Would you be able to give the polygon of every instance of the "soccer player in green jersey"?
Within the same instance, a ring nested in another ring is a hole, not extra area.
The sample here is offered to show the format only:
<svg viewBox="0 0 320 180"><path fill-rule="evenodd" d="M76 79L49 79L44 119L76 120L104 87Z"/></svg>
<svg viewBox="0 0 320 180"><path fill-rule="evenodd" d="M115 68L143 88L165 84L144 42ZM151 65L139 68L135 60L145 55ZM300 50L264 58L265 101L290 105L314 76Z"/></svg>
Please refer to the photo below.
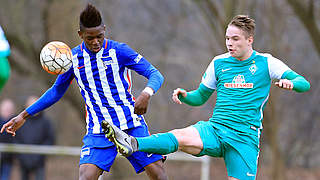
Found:
<svg viewBox="0 0 320 180"><path fill-rule="evenodd" d="M281 61L269 54L261 53L253 50L252 46L254 39L254 34L255 24L254 20L244 15L239 15L234 17L227 27L225 38L228 52L215 57L211 62L203 76L198 89L188 92L179 88L174 91L172 97L173 101L179 104L185 103L192 106L199 106L205 103L215 90L217 94L216 104L213 112L213 116L207 121L201 121L191 126L181 129L176 129L166 133L159 133L148 137L136 138L127 135L116 127L105 122L102 123L104 129L107 137L117 146L118 151L124 155L129 155L133 152L140 151L151 153L168 154L178 150L197 156L208 155L214 157L222 157L226 165L229 180L239 179L244 180L250 180L255 179L257 172L257 167L259 152L259 141L262 128L263 111L269 96L270 87L273 79L278 80L275 84L277 87L288 90L293 90L297 92L307 92L310 88L310 84L306 79L292 70Z"/></svg>
<svg viewBox="0 0 320 180"><path fill-rule="evenodd" d="M8 41L7 41L3 31L1 27L0 28L0 93L1 91L8 79L10 74L10 67L7 58L8 57L10 53L10 49Z"/></svg>

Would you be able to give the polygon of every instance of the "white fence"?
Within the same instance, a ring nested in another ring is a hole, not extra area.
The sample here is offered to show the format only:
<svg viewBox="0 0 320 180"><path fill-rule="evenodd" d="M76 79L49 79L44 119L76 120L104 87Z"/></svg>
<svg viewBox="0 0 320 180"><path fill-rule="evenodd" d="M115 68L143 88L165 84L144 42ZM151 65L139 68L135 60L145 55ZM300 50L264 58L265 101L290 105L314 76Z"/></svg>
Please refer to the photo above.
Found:
<svg viewBox="0 0 320 180"><path fill-rule="evenodd" d="M1 152L16 153L38 154L49 155L59 155L76 156L80 156L80 147L60 146L35 145L17 144L12 144L0 143L0 154L1 156ZM181 152L177 152L169 155L168 156L167 160L180 161L188 161L199 162L202 164L201 169L201 180L209 180L210 178L210 158L206 156L200 157L195 157ZM118 156L121 157L123 156Z"/></svg>

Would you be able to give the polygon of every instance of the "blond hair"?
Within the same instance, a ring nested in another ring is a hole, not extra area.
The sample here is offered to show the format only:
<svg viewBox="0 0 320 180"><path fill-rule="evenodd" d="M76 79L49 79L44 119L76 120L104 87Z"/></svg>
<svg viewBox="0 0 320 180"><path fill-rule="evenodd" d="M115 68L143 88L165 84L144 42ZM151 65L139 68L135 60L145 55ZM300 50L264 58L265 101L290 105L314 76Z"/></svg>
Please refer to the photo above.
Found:
<svg viewBox="0 0 320 180"><path fill-rule="evenodd" d="M251 18L247 15L238 15L234 17L228 25L228 26L232 25L237 27L246 33L246 38L250 37L251 35L253 38L255 29L255 23L254 19Z"/></svg>

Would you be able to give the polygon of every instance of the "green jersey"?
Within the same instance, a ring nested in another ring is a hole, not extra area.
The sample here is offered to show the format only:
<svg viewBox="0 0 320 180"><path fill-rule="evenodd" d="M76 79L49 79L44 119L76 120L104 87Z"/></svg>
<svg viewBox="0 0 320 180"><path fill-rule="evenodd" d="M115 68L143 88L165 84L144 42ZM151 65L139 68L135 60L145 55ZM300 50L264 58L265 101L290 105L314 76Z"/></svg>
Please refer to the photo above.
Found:
<svg viewBox="0 0 320 180"><path fill-rule="evenodd" d="M0 59L1 57L5 57L9 56L10 52L10 47L8 42L0 25Z"/></svg>
<svg viewBox="0 0 320 180"><path fill-rule="evenodd" d="M10 74L10 66L6 57L10 55L10 47L8 42L1 27L0 25L0 93L1 91L8 79Z"/></svg>
<svg viewBox="0 0 320 180"><path fill-rule="evenodd" d="M216 126L222 128L226 127L238 133L248 135L252 135L259 138L262 127L263 111L269 96L269 93L272 79L281 79L282 75L287 71L291 69L281 61L268 54L259 53L253 50L251 57L246 60L240 61L226 53L215 57L210 64L202 78L202 84L209 88L217 91L217 95L216 104L210 121Z"/></svg>

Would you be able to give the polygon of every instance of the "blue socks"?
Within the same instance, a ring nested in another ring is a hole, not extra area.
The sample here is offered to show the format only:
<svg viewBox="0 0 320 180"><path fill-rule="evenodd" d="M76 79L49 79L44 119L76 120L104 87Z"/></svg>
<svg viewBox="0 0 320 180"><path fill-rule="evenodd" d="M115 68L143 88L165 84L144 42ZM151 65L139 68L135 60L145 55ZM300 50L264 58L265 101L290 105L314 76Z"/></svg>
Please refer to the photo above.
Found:
<svg viewBox="0 0 320 180"><path fill-rule="evenodd" d="M140 151L150 153L154 153L164 155L171 153L172 153L178 150L178 142L175 136L171 133L159 133L146 137L136 137L136 138L138 145L138 151Z"/></svg>

